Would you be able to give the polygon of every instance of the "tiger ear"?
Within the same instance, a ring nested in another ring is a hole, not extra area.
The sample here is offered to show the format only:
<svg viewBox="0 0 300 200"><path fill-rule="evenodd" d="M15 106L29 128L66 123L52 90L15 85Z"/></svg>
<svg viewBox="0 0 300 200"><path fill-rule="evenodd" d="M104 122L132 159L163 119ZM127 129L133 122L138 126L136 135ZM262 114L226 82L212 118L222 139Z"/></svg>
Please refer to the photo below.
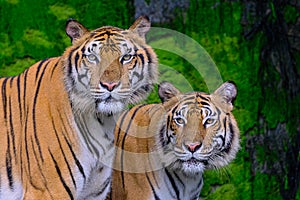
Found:
<svg viewBox="0 0 300 200"><path fill-rule="evenodd" d="M131 28L127 29L135 32L141 37L144 39L145 39L145 37L146 33L150 30L151 24L148 17L146 16L141 16L129 27Z"/></svg>
<svg viewBox="0 0 300 200"><path fill-rule="evenodd" d="M160 83L158 87L158 93L160 98L162 102L166 102L167 101L173 97L178 95L182 93L170 83L165 81L164 81Z"/></svg>
<svg viewBox="0 0 300 200"><path fill-rule="evenodd" d="M221 104L226 105L226 106L228 109L228 111L231 111L233 108L233 101L235 100L237 93L237 88L234 82L230 81L228 81L224 83L213 93L213 96L217 97L217 98Z"/></svg>
<svg viewBox="0 0 300 200"><path fill-rule="evenodd" d="M66 25L66 33L70 38L73 45L74 43L74 41L80 38L86 33L88 32L88 29L86 28L81 24L77 21L71 18L67 20Z"/></svg>

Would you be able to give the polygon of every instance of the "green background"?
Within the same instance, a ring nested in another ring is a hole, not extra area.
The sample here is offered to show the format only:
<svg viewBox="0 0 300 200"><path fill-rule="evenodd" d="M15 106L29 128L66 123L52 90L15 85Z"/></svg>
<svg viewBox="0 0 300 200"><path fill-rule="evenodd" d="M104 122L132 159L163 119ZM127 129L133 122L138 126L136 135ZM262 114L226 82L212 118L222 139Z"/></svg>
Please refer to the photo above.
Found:
<svg viewBox="0 0 300 200"><path fill-rule="evenodd" d="M227 167L205 172L205 184L201 194L202 199L283 199L282 190L288 190L289 185L288 178L279 178L276 172L266 173L262 170L254 170L252 166L263 166L271 160L281 160L275 150L274 155L267 152L263 145L249 144L249 137L258 134L265 134L264 129L259 128L259 118L263 115L268 131L276 128L277 124L284 123L288 126L289 136L293 137L299 135L297 128L299 121L299 94L290 101L285 98L286 94L285 90L275 93L270 89L263 89L260 79L260 69L262 65L260 59L261 49L265 41L265 37L261 31L252 40L247 40L242 36L243 28L240 22L244 5L238 1L203 1L190 1L190 7L184 12L178 11L175 19L168 23L162 24L151 24L155 27L161 27L180 32L198 42L209 54L216 65L223 81L230 80L234 81L238 88L238 96L235 102L234 114L238 122L241 132L241 149L234 162ZM114 1L107 0L99 1L92 1L68 0L61 2L50 0L37 1L27 0L0 0L0 76L10 76L19 74L34 63L42 59L61 55L66 47L70 46L70 40L65 33L65 23L68 18L74 18L91 30L105 25L117 26L126 29L134 22L134 11L133 2L120 0ZM206 77L202 76L185 58L162 49L154 49L159 56L161 79L175 83L181 90L186 91L193 89L207 92L211 89L205 83ZM286 22L294 22L299 15L292 7L287 7ZM147 102L159 102L156 91L149 96ZM250 149L254 147L258 164L254 164ZM280 81L280 75L274 69L273 75L274 81ZM299 53L294 55L299 70ZM299 184L296 198L300 200ZM212 7L216 2L220 2L220 6ZM287 176L289 170L285 171L282 176ZM294 157L299 161L299 154ZM191 50L185 45L184 49ZM183 45L178 41L178 46ZM286 164L284 159L281 163Z"/></svg>

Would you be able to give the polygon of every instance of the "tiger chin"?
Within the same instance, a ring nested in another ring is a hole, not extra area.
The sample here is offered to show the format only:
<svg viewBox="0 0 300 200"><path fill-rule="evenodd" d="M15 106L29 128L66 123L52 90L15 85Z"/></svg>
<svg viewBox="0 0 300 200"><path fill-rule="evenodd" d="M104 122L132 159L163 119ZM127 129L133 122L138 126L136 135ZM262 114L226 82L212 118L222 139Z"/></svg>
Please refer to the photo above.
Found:
<svg viewBox="0 0 300 200"><path fill-rule="evenodd" d="M0 199L105 199L110 190L113 140L114 136L113 131L118 116L126 108L129 103L134 104L145 98L149 94L157 80L157 57L152 48L146 43L145 36L150 28L150 23L147 17L140 17L127 29L110 26L104 26L90 31L75 19L68 20L66 26L66 33L71 39L72 45L66 49L62 56L45 59L31 66L18 76L1 78L0 83L1 90L0 97L0 175Z"/></svg>
<svg viewBox="0 0 300 200"><path fill-rule="evenodd" d="M225 82L211 94L199 92L182 93L171 84L167 82L163 82L159 86L158 92L163 104L139 105L135 106L129 111L122 114L118 121L115 131L115 138L116 152L114 164L112 191L112 195L113 199L138 199L142 196L145 199L176 199L185 200L198 199L203 185L202 173L207 169L216 169L227 165L234 159L240 147L240 133L235 119L231 112L233 108L233 102L237 94L237 90L234 82Z"/></svg>

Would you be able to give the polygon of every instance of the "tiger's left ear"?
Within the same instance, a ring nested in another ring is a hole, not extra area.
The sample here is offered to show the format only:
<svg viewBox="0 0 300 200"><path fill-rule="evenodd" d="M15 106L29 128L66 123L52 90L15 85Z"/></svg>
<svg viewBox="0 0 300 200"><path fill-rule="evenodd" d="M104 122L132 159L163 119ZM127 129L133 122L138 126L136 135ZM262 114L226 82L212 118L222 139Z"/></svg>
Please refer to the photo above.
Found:
<svg viewBox="0 0 300 200"><path fill-rule="evenodd" d="M231 81L228 81L224 83L212 94L213 97L217 97L218 101L222 104L225 105L227 111L231 111L233 108L233 101L235 100L237 93L237 89L235 83Z"/></svg>
<svg viewBox="0 0 300 200"><path fill-rule="evenodd" d="M151 24L148 17L144 16L140 16L130 27L131 28L127 29L135 32L141 37L145 40L145 36L148 31L150 30Z"/></svg>
<svg viewBox="0 0 300 200"><path fill-rule="evenodd" d="M158 87L158 93L160 98L163 103L167 101L173 97L178 95L182 93L170 83L165 81L164 81L160 83Z"/></svg>
<svg viewBox="0 0 300 200"><path fill-rule="evenodd" d="M66 25L66 33L70 38L73 45L74 43L74 41L80 38L86 33L88 32L88 29L86 28L81 24L77 21L71 18L67 20Z"/></svg>

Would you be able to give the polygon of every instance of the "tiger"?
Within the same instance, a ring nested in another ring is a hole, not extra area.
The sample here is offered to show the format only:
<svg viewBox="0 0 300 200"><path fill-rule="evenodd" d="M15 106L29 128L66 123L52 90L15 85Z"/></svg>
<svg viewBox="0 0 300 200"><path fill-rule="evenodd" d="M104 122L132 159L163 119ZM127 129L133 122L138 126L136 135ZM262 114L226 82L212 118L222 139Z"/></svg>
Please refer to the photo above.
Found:
<svg viewBox="0 0 300 200"><path fill-rule="evenodd" d="M115 154L111 198L120 200L124 199L133 200L141 199L150 200L159 199L194 200L199 198L203 183L203 172L207 169L218 169L229 164L235 158L237 153L240 148L240 132L236 121L232 113L233 103L237 94L237 89L234 82L227 81L210 94L202 92L194 92L182 93L169 82L163 82L159 85L158 94L163 103L155 104L145 104L137 105L122 114L118 120L115 130Z"/></svg>
<svg viewBox="0 0 300 200"><path fill-rule="evenodd" d="M66 33L70 38L72 43L60 56L42 60L28 68L21 74L10 77L1 77L0 82L0 131L1 135L0 160L0 199L34 199L105 199L110 190L113 156L112 151L116 119L128 105L137 103L146 98L156 83L158 74L157 69L158 63L156 53L146 42L146 35L152 25L147 17L140 16L127 30L112 26L103 26L94 30L89 30L75 19L69 19L66 24Z"/></svg>

